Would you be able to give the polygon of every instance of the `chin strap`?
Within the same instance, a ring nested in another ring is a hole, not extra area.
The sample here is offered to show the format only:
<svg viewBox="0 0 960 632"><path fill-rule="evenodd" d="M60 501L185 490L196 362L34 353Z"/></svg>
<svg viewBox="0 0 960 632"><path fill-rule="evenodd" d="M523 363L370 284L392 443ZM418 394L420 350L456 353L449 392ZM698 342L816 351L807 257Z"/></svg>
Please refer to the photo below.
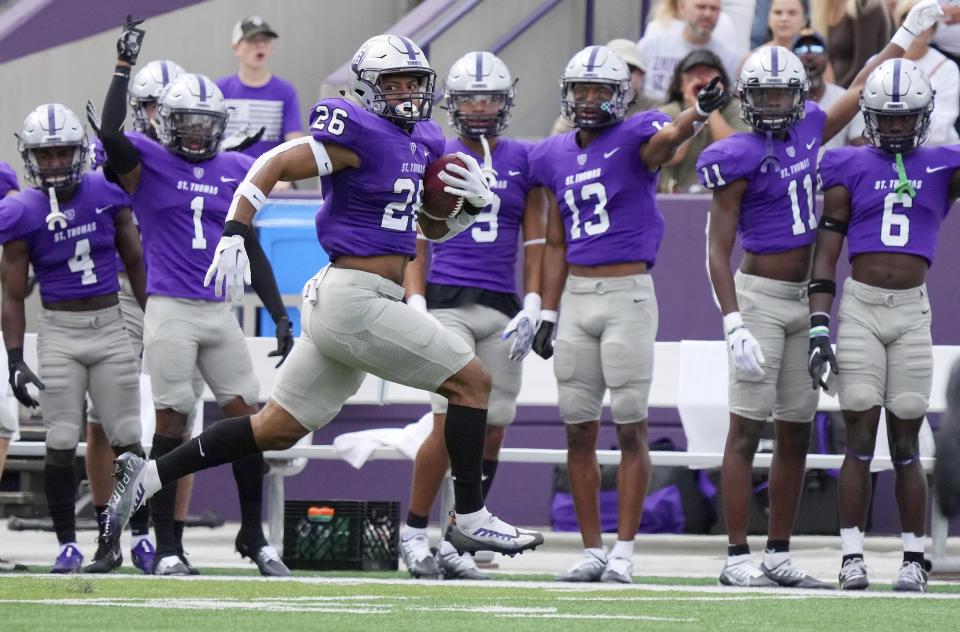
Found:
<svg viewBox="0 0 960 632"><path fill-rule="evenodd" d="M60 211L55 189L51 186L48 190L49 194L49 199L51 212L46 216L45 221L47 224L48 230L52 231L57 230L61 230L67 228L67 220L65 215Z"/></svg>
<svg viewBox="0 0 960 632"><path fill-rule="evenodd" d="M908 196L912 198L916 196L915 190L910 184L907 178L902 158L902 153L898 152L895 154L896 160L896 167L899 180L898 184L894 190L898 195L898 199L901 199L905 192Z"/></svg>
<svg viewBox="0 0 960 632"><path fill-rule="evenodd" d="M492 186L496 182L498 175L497 171L492 166L492 157L490 147L485 135L481 135L479 139L483 148L483 161L481 171L487 181L488 185Z"/></svg>
<svg viewBox="0 0 960 632"><path fill-rule="evenodd" d="M775 169L779 169L779 161L774 151L773 142L773 132L769 129L766 133L766 152L760 166L760 173L766 174L771 167Z"/></svg>

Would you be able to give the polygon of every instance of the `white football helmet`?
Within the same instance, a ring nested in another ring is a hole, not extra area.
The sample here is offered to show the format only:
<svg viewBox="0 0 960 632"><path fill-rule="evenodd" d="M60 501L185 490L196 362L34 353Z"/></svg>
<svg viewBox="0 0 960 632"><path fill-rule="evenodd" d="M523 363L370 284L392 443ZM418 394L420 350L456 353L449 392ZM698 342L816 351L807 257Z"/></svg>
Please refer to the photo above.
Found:
<svg viewBox="0 0 960 632"><path fill-rule="evenodd" d="M752 53L743 64L737 83L741 101L741 116L746 124L760 132L785 130L792 127L805 116L805 101L810 85L802 62L792 51L780 46L764 46Z"/></svg>
<svg viewBox="0 0 960 632"><path fill-rule="evenodd" d="M210 159L217 153L227 120L226 104L222 93L213 81L203 75L190 73L182 75L164 88L157 99L158 140L172 152L182 156L193 163Z"/></svg>
<svg viewBox="0 0 960 632"><path fill-rule="evenodd" d="M574 55L567 64L561 79L561 97L563 113L576 128L599 128L618 122L625 117L630 89L630 71L625 61L607 46L588 46ZM610 99L601 103L577 101L574 94L575 85L584 83L605 84L611 88L613 95Z"/></svg>
<svg viewBox="0 0 960 632"><path fill-rule="evenodd" d="M460 134L469 138L478 138L482 136L498 136L506 129L515 97L515 83L506 64L494 54L486 51L476 51L465 54L452 65L446 80L446 103L451 125ZM500 107L492 113L490 107L482 111L470 111L471 105L481 110L480 105L494 103Z"/></svg>
<svg viewBox="0 0 960 632"><path fill-rule="evenodd" d="M26 178L38 187L46 189L52 187L58 190L68 189L79 182L87 165L88 139L83 123L75 113L63 105L56 103L42 104L28 114L16 136L18 140L18 149L24 161ZM41 166L36 153L39 150L61 147L72 148L73 154L70 163L59 166Z"/></svg>
<svg viewBox="0 0 960 632"><path fill-rule="evenodd" d="M422 50L411 39L398 35L385 34L369 38L356 52L351 63L351 74L348 84L348 91L366 110L404 127L409 127L417 122L431 118L435 94L436 73L430 66ZM386 95L381 88L381 78L391 74L403 74L417 77L419 86L417 91ZM395 106L389 102L399 100L403 101Z"/></svg>
<svg viewBox="0 0 960 632"><path fill-rule="evenodd" d="M153 138L157 138L156 126L148 116L145 109L148 104L156 102L163 88L186 72L181 66L170 60L155 60L150 62L137 72L128 86L128 101L133 113L133 125L136 130Z"/></svg>
<svg viewBox="0 0 960 632"><path fill-rule="evenodd" d="M930 116L933 109L935 92L926 73L912 61L897 58L884 61L868 76L861 94L860 105L865 121L864 137L874 146L890 154L911 152L924 141L929 130Z"/></svg>

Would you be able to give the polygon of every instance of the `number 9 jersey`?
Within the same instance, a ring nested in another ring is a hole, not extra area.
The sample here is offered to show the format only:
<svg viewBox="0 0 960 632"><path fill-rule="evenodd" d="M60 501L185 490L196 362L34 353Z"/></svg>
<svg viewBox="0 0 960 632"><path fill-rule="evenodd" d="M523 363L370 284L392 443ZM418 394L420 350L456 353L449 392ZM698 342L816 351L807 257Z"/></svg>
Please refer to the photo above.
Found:
<svg viewBox="0 0 960 632"><path fill-rule="evenodd" d="M428 165L443 154L445 139L439 126L433 120L417 122L409 133L385 119L367 111L352 101L340 97L319 101L310 114L310 133L318 142L341 146L354 152L360 159L360 167L343 169L322 178L324 201L315 218L318 240L333 262L340 254L366 257L394 254L416 257L416 216L422 197L422 179Z"/></svg>
<svg viewBox="0 0 960 632"><path fill-rule="evenodd" d="M657 206L655 198L659 174L648 170L639 155L641 147L671 119L666 114L654 110L640 113L619 123L605 127L584 150L578 146L575 131L547 138L530 151L530 165L534 180L556 192L559 211L564 224L567 262L574 265L603 265L624 262L646 262L649 269L654 265L664 230L664 219Z"/></svg>

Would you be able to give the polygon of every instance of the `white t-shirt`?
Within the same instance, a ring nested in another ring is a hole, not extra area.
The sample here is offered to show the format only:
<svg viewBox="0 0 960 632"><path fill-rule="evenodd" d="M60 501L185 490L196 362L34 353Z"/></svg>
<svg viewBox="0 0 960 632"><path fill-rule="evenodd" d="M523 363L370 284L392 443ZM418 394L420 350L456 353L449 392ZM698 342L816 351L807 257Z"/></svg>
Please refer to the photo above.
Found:
<svg viewBox="0 0 960 632"><path fill-rule="evenodd" d="M682 37L681 31L665 30L644 35L638 42L640 57L647 69L643 86L644 93L653 100L660 102L666 101L668 89L673 78L674 68L687 54L698 48L706 48L716 54L722 62L731 82L734 82L740 62L740 56L732 50L720 42L715 33L705 46L695 46Z"/></svg>
<svg viewBox="0 0 960 632"><path fill-rule="evenodd" d="M931 41L942 49L953 55L960 55L960 23L947 25L947 24L940 23ZM960 0L940 0L940 4L950 6L960 5Z"/></svg>
<svg viewBox="0 0 960 632"><path fill-rule="evenodd" d="M739 55L745 55L749 49L749 33L742 33L736 29L734 20L726 9L720 13L713 35L718 41L730 43L730 47ZM671 19L666 24L660 20L651 20L643 33L643 37L669 32L679 33L683 29L684 21L679 19ZM750 0L751 8L750 19L752 19L753 9L751 9L754 1ZM724 2L725 8L728 2Z"/></svg>

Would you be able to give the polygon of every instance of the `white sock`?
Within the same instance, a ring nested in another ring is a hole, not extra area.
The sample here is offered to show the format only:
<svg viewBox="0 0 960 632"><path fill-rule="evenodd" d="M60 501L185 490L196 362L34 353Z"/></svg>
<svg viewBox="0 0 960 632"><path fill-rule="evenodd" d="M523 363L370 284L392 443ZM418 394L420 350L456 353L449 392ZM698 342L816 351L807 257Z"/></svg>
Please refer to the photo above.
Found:
<svg viewBox="0 0 960 632"><path fill-rule="evenodd" d="M630 560L632 558L634 546L634 540L624 541L617 540L610 553L610 557L617 557Z"/></svg>
<svg viewBox="0 0 960 632"><path fill-rule="evenodd" d="M903 546L904 552L919 553L924 553L924 548L925 540L924 536L920 536L907 532L902 533Z"/></svg>
<svg viewBox="0 0 960 632"><path fill-rule="evenodd" d="M145 475L142 482L145 489L147 498L151 497L163 487L160 480L155 459L147 462Z"/></svg>
<svg viewBox="0 0 960 632"><path fill-rule="evenodd" d="M732 566L740 564L752 564L751 554L747 553L739 555L728 556L727 560L727 564Z"/></svg>
<svg viewBox="0 0 960 632"><path fill-rule="evenodd" d="M79 551L79 546L77 542L73 541L74 542L69 542L61 544L59 549L58 556L63 553L68 546L72 546Z"/></svg>
<svg viewBox="0 0 960 632"><path fill-rule="evenodd" d="M790 557L790 552L782 552L764 551L764 563L767 568L772 569L785 562L789 561Z"/></svg>
<svg viewBox="0 0 960 632"><path fill-rule="evenodd" d="M600 547L598 548L585 548L583 554L584 557L594 557L605 562L607 561L607 553L605 547Z"/></svg>
<svg viewBox="0 0 960 632"><path fill-rule="evenodd" d="M427 528L417 528L404 524L401 531L401 539L406 541L418 536L427 536Z"/></svg>
<svg viewBox="0 0 960 632"><path fill-rule="evenodd" d="M442 555L448 555L452 553L456 553L456 550L450 542L446 540L442 540L440 545L439 552Z"/></svg>
<svg viewBox="0 0 960 632"><path fill-rule="evenodd" d="M455 518L457 526L467 531L472 531L478 528L488 521L492 516L485 506L475 512L464 514L455 513Z"/></svg>
<svg viewBox="0 0 960 632"><path fill-rule="evenodd" d="M144 540L149 541L149 535L147 534L139 535L135 535L131 534L131 541L130 546L131 550L135 549L140 542Z"/></svg>
<svg viewBox="0 0 960 632"><path fill-rule="evenodd" d="M842 548L842 556L858 554L862 556L864 551L864 533L860 531L857 526L846 528L841 528L840 533Z"/></svg>

